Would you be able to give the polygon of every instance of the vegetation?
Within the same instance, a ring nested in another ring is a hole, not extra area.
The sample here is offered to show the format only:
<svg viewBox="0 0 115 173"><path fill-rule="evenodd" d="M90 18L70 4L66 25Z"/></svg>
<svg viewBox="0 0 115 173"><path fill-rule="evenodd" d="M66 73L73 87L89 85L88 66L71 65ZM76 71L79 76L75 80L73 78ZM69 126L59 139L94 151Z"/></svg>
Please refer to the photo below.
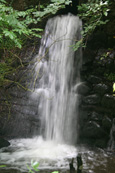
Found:
<svg viewBox="0 0 115 173"><path fill-rule="evenodd" d="M115 83L113 83L113 92L115 92Z"/></svg>
<svg viewBox="0 0 115 173"><path fill-rule="evenodd" d="M64 0L62 1L58 1L52 0L52 3L46 7L46 8L41 5L40 8L43 11L38 11L38 7L29 9L25 11L20 11L14 10L10 5L9 7L5 0L0 0L0 37L1 49L7 48L10 49L14 47L22 48L23 40L24 37L29 37L33 36L40 37L42 36L37 32L42 31L42 30L43 29L30 27L30 24L36 24L42 20L42 18L51 13L55 14L60 8L64 8L66 6L64 5L69 3L69 0L65 2Z"/></svg>
<svg viewBox="0 0 115 173"><path fill-rule="evenodd" d="M14 10L13 7L9 6L5 0L0 0L0 50L1 54L0 61L1 61L0 68L0 86L2 87L8 84L9 83L13 83L6 77L9 75L13 76L11 75L17 71L17 67L13 67L14 62L18 59L20 60L20 64L17 65L23 67L23 65L19 56L13 56L15 48L21 49L25 42L25 39L28 38L30 39L34 37L41 37L41 36L40 32L44 31L40 28L38 28L38 24L46 17L51 14L55 14L59 9L65 8L65 5L67 5L72 2L69 0L51 0L51 3L45 7L46 6L40 5L39 4L39 9L38 11L38 6L22 11ZM103 17L108 15L109 7L109 0L104 1L94 0L88 0L88 2L86 3L82 3L82 4L78 6L79 15L84 22L85 22L84 27L84 29L82 33L83 38L81 40L77 41L75 45L73 45L74 50L77 50L80 46L84 47L86 44L89 36L90 36L97 26L99 26L108 22L108 20L104 20L106 19ZM2 54L6 55L4 56L6 57L2 57Z"/></svg>
<svg viewBox="0 0 115 173"><path fill-rule="evenodd" d="M31 161L31 166L32 168L31 168L27 165L27 167L29 171L28 173L36 173L34 171L37 171L38 172L40 170L38 168L39 167L39 163L37 161ZM50 173L59 173L58 171L55 171ZM32 170L32 169L34 169ZM34 170L34 171L33 170Z"/></svg>
<svg viewBox="0 0 115 173"><path fill-rule="evenodd" d="M47 17L52 14L55 14L59 9L66 8L64 7L72 2L71 0L51 0L51 2L47 5L41 5L33 7L29 7L24 11L20 11L16 10L4 0L0 0L0 88L4 89L10 84L14 83L24 89L26 89L18 83L14 76L18 71L19 69L24 67L24 65L19 55L20 50L22 49L26 42L26 39L33 39L33 37L41 37L41 32L42 34L43 29L39 28L39 24ZM106 18L108 14L109 10L109 4L110 4L109 0L88 0L88 2L86 3L81 3L78 7L78 12L80 17L83 21L84 22L82 34L82 39L78 41L77 41L75 45L73 45L74 50L77 50L80 46L85 47L88 39L91 34L93 33L96 28L97 27L101 25L105 24L109 21ZM77 11L77 6L76 9Z"/></svg>
<svg viewBox="0 0 115 173"><path fill-rule="evenodd" d="M100 0L88 0L88 2L86 3L82 3L82 4L78 6L78 13L81 19L83 20L84 24L82 34L82 39L78 41L77 41L75 45L73 45L74 50L77 50L80 46L85 47L87 43L87 41L89 37L94 31L96 28L97 27L101 25L105 24L109 21L106 18L108 14L109 8L109 0L104 1Z"/></svg>
<svg viewBox="0 0 115 173"><path fill-rule="evenodd" d="M55 14L59 9L64 8L66 7L64 6L68 4L72 1L68 0L61 0L55 1L57 0L52 0L50 4L46 7L42 5L39 6L39 11L37 6L34 8L26 9L28 10L22 11L14 10L13 7L9 6L5 0L0 0L0 50L1 54L0 61L0 87L4 87L10 83L14 82L13 81L8 79L8 75L12 76L17 70L20 66L23 67L21 60L17 54L13 54L15 49L18 53L17 48L21 49L25 42L26 38L30 39L34 37L41 37L41 36L40 32L44 31L40 28L38 28L38 24L46 17L50 14ZM18 67L14 67L14 64L18 57L19 61L20 59L20 64L18 64ZM4 56L1 55L3 54Z"/></svg>
<svg viewBox="0 0 115 173"><path fill-rule="evenodd" d="M35 173L35 171L38 172L40 170L38 168L39 167L39 163L37 161L33 161L33 160L31 161L31 168L27 165L27 167L29 171L28 173ZM6 165L0 165L0 168L3 168L6 167ZM55 171L50 173L60 173L58 171ZM32 170L32 169L34 169ZM33 171L34 170L34 171Z"/></svg>
<svg viewBox="0 0 115 173"><path fill-rule="evenodd" d="M0 165L0 168L2 168L6 167L6 165Z"/></svg>
<svg viewBox="0 0 115 173"><path fill-rule="evenodd" d="M54 14L60 9L65 8L65 5L69 4L72 1L68 0L51 0L51 3L47 5L42 5L30 7L26 7L25 11L19 11L14 9L11 5L12 3L8 4L5 0L0 0L0 100L2 104L0 108L0 112L2 112L7 107L8 109L8 120L10 116L11 104L9 100L10 96L6 93L6 89L10 87L10 85L14 84L26 90L28 89L30 91L27 87L22 86L18 80L17 75L21 68L22 70L24 66L24 65L20 56L20 53L22 49L26 46L27 40L30 40L36 37L41 38L41 34L43 30L43 29L39 28L39 24L46 18L50 16L48 15Z"/></svg>
<svg viewBox="0 0 115 173"><path fill-rule="evenodd" d="M115 74L113 73L108 73L110 74L107 73L103 75L108 79L108 80L113 82L114 80L115 82Z"/></svg>

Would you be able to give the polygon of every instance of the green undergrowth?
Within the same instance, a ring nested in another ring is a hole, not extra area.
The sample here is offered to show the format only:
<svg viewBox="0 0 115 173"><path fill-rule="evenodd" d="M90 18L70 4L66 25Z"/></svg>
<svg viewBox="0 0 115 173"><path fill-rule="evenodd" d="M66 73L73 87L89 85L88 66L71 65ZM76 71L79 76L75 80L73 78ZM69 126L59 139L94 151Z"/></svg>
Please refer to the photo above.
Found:
<svg viewBox="0 0 115 173"><path fill-rule="evenodd" d="M18 74L21 69L24 69L25 64L23 64L23 56L20 56L21 51L25 49L26 49L27 43L27 42L32 40L35 38L40 38L43 33L43 29L39 27L42 22L52 14L54 14L59 10L63 8L71 2L70 0L51 0L50 4L46 5L47 4L43 5L40 4L36 6L26 7L25 11L20 11L16 10L12 7L12 3L8 3L4 0L0 0L0 90L2 91L0 95L0 100L3 105L7 106L9 111L7 112L10 112L10 106L7 95L6 93L5 101L1 99L6 92L9 87L13 85L15 85L20 88L31 91L20 83L21 79L18 79Z"/></svg>
<svg viewBox="0 0 115 173"><path fill-rule="evenodd" d="M39 23L40 23L51 14L55 14L59 9L64 8L66 7L64 6L68 4L72 1L66 0L61 0L55 1L57 0L52 0L50 4L45 7L46 6L40 5L33 8L34 7L32 7L24 11L20 11L16 10L4 0L0 0L0 87L5 87L8 83L12 83L11 82L7 77L7 76L11 76L18 70L16 69L23 66L23 65L20 58L17 54L17 49L21 50L26 44L26 40L29 39L33 39L33 37L37 37L41 38L42 33L44 29L38 28ZM17 62L17 58L18 58L20 62L15 68L13 65L16 60ZM15 54L12 53L16 52L15 53Z"/></svg>
<svg viewBox="0 0 115 173"><path fill-rule="evenodd" d="M102 25L104 25L108 22L107 15L108 17L108 12L110 11L109 7L111 3L110 2L109 0L88 0L87 3L79 1L82 3L78 6L78 15L83 21L83 30L81 34L82 34L82 38L81 40L77 40L76 44L74 45L73 46L73 47L75 51L80 47L86 47L87 42L89 38L95 30L98 27Z"/></svg>

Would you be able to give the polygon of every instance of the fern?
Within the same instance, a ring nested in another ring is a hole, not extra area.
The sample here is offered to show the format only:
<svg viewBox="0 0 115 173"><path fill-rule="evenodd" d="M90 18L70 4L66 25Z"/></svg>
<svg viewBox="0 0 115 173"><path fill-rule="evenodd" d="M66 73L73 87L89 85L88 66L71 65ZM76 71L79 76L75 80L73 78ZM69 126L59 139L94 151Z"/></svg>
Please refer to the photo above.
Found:
<svg viewBox="0 0 115 173"><path fill-rule="evenodd" d="M44 17L51 13L54 14L61 8L65 8L65 5L69 4L72 1L68 0L52 0L50 4L45 8L43 9L43 6L41 6L43 10L38 12L37 8L32 8L25 11L20 11L14 10L10 5L9 7L5 0L0 0L0 38L1 48L8 48L15 47L21 48L23 43L22 38L29 36L29 37L33 36L37 37L41 37L40 32L43 30L39 28L32 28L28 27L33 23L36 24L41 21ZM9 41L10 43L10 47L9 46ZM5 38L5 43L4 41ZM20 19L21 17L21 21Z"/></svg>
<svg viewBox="0 0 115 173"><path fill-rule="evenodd" d="M94 31L97 26L103 25L107 23L108 21L109 20L104 20L105 17L107 17L109 9L109 4L110 4L109 0L105 0L104 2L101 0L102 1L96 0L88 0L88 2L86 3L82 3L82 4L78 6L78 10L80 18L84 21L84 27L82 33L82 42L81 40L79 41L74 45L73 46L74 50L77 50L80 46L84 47L86 45L88 38Z"/></svg>

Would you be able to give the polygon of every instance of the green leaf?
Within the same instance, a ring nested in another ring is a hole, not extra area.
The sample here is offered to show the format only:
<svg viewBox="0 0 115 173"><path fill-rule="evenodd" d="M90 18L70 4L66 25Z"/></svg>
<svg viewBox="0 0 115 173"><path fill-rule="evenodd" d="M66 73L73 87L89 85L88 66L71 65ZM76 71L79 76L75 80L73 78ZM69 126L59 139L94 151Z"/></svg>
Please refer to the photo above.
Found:
<svg viewBox="0 0 115 173"><path fill-rule="evenodd" d="M6 165L0 165L0 168L6 167Z"/></svg>
<svg viewBox="0 0 115 173"><path fill-rule="evenodd" d="M14 42L15 42L15 46L21 49L22 47L22 46L18 39L15 39Z"/></svg>
<svg viewBox="0 0 115 173"><path fill-rule="evenodd" d="M44 9L45 8L44 5L40 5L40 8Z"/></svg>
<svg viewBox="0 0 115 173"><path fill-rule="evenodd" d="M32 167L35 171L39 171L38 167L39 165L39 163L37 161L33 162L35 161L31 161L31 165Z"/></svg>
<svg viewBox="0 0 115 173"><path fill-rule="evenodd" d="M103 12L106 17L108 14L108 13L109 12L105 11Z"/></svg>
<svg viewBox="0 0 115 173"><path fill-rule="evenodd" d="M113 83L113 92L115 92L115 83Z"/></svg>
<svg viewBox="0 0 115 173"><path fill-rule="evenodd" d="M34 173L28 165L26 165L29 171L29 173Z"/></svg>
<svg viewBox="0 0 115 173"><path fill-rule="evenodd" d="M43 31L43 29L39 28L33 28L30 30L35 31Z"/></svg>
<svg viewBox="0 0 115 173"><path fill-rule="evenodd" d="M7 2L4 0L0 0L0 2L5 3Z"/></svg>
<svg viewBox="0 0 115 173"><path fill-rule="evenodd" d="M20 17L24 17L28 14L24 11L20 11L22 12L18 12L17 15Z"/></svg>

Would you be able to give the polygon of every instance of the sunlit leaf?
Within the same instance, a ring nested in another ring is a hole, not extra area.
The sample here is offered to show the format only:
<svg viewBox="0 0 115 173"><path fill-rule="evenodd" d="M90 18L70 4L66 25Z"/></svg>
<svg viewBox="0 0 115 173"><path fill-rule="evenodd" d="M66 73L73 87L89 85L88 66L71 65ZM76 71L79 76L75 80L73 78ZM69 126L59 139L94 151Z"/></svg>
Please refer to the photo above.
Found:
<svg viewBox="0 0 115 173"><path fill-rule="evenodd" d="M113 92L115 92L115 83L113 83Z"/></svg>
<svg viewBox="0 0 115 173"><path fill-rule="evenodd" d="M0 168L6 167L6 165L0 165Z"/></svg>
<svg viewBox="0 0 115 173"><path fill-rule="evenodd" d="M107 16L108 14L108 12L106 11L104 11L104 15Z"/></svg>

